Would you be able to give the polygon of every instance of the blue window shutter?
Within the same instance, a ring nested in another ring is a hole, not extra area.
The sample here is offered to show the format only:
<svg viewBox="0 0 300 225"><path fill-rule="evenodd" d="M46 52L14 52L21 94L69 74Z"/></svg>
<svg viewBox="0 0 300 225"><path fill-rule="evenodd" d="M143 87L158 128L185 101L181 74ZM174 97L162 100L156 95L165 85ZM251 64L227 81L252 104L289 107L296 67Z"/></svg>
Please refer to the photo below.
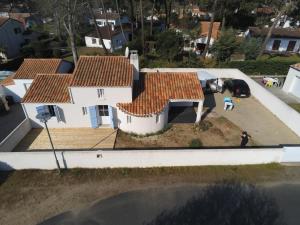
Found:
<svg viewBox="0 0 300 225"><path fill-rule="evenodd" d="M98 126L97 111L97 110L96 106L89 106L89 111L91 123L92 128L97 128Z"/></svg>
<svg viewBox="0 0 300 225"><path fill-rule="evenodd" d="M59 107L55 105L54 106L54 111L57 118L57 121L60 122L61 120L60 112L59 111Z"/></svg>
<svg viewBox="0 0 300 225"><path fill-rule="evenodd" d="M115 127L114 124L113 112L113 108L110 106L108 106L109 116L110 120L110 124L113 129Z"/></svg>
<svg viewBox="0 0 300 225"><path fill-rule="evenodd" d="M36 108L37 114L43 113L44 111L44 106L37 106Z"/></svg>

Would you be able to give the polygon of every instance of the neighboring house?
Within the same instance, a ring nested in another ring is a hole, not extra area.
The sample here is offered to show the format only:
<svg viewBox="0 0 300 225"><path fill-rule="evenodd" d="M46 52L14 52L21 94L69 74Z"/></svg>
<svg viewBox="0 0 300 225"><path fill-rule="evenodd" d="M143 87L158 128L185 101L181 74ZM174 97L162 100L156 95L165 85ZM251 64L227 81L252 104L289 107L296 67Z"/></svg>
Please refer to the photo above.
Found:
<svg viewBox="0 0 300 225"><path fill-rule="evenodd" d="M9 13L8 17L13 19L17 20L22 23L25 29L27 29L31 28L35 26L42 25L43 23L42 19L41 18L38 14L24 13Z"/></svg>
<svg viewBox="0 0 300 225"><path fill-rule="evenodd" d="M130 22L128 17L126 16L121 16L121 20L119 14L114 12L108 12L104 13L103 11L96 11L94 13L96 20L98 26L101 27L106 26L108 21L109 26L110 25L119 26L119 25L128 23ZM90 24L93 24L93 20L91 18L90 20ZM107 18L107 22L106 20Z"/></svg>
<svg viewBox="0 0 300 225"><path fill-rule="evenodd" d="M42 127L45 125L35 118L38 113L47 112L52 116L47 125L52 128L79 127L88 127L97 128L106 127L119 128L124 131L142 134L157 132L162 129L167 125L169 108L175 105L193 105L193 103L198 103L198 109L196 122L200 121L202 112L204 97L202 89L196 73L164 73L156 72L143 74L139 72L139 64L137 51L131 51L129 58L124 56L81 56L72 74L45 74L37 75L23 99L22 104L27 116L30 118L33 127Z"/></svg>
<svg viewBox="0 0 300 225"><path fill-rule="evenodd" d="M10 76L6 80L1 81L0 85L4 88L6 95L11 95L16 102L20 102L23 97L29 88L31 84L37 75L38 74L42 74L49 73L54 74L65 73L70 72L73 67L73 64L67 61L60 59L24 59L24 61L14 75Z"/></svg>
<svg viewBox="0 0 300 225"><path fill-rule="evenodd" d="M24 42L24 38L23 35L24 29L22 23L16 20L4 17L0 17L0 49L4 49L4 54L7 59L12 58L19 56L21 46Z"/></svg>
<svg viewBox="0 0 300 225"><path fill-rule="evenodd" d="M132 34L130 30L124 26L123 30L124 34L124 36L122 32L120 26L115 27L114 25L110 25L112 26L107 26L101 27L98 29L101 34L102 37L106 48L111 51L119 49L121 49L124 45L125 44L132 39ZM85 42L87 47L97 47L104 48L101 44L100 40L97 35L96 31L93 32L85 36ZM111 40L113 44L113 50L111 44ZM110 37L111 34L111 39Z"/></svg>
<svg viewBox="0 0 300 225"><path fill-rule="evenodd" d="M291 65L284 83L282 90L295 96L299 98L300 100L300 63L297 63L299 64Z"/></svg>
<svg viewBox="0 0 300 225"><path fill-rule="evenodd" d="M205 48L206 45L208 40L208 34L209 30L210 22L206 21L201 21L200 24L200 33L198 38L190 41L190 45L189 47L185 47L186 50L193 50L197 54L201 54ZM220 25L222 23L218 22L214 22L213 24L212 33L209 45L212 46L214 42L218 39L219 35Z"/></svg>
<svg viewBox="0 0 300 225"><path fill-rule="evenodd" d="M265 49L265 52L274 53L299 53L300 41L300 30L298 29L284 28L274 28L271 37L268 42ZM245 32L245 37L265 38L269 30L269 28L248 27L250 28Z"/></svg>

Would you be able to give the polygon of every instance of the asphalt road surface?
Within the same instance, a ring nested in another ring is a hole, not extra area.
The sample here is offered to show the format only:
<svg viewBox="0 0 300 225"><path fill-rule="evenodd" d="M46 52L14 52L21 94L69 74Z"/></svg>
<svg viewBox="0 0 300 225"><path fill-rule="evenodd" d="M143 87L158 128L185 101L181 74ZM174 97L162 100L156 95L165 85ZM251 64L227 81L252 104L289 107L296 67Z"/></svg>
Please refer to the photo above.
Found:
<svg viewBox="0 0 300 225"><path fill-rule="evenodd" d="M202 187L197 185L187 185L189 186L171 187L167 187L159 189L152 189L144 191L139 191L124 193L108 199L97 202L85 208L85 209L69 211L48 219L38 225L143 225L155 218L160 213L165 210L169 210L175 207L183 205L187 200L201 192ZM283 217L287 224L288 225L300 225L300 184L276 184L265 186L266 192L274 197L283 213Z"/></svg>

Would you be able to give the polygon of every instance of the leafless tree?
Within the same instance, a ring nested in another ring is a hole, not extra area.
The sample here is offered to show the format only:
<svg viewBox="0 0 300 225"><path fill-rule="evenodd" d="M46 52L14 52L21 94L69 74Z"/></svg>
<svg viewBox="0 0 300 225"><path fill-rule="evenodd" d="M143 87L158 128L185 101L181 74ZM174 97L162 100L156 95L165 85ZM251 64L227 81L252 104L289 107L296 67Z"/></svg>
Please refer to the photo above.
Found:
<svg viewBox="0 0 300 225"><path fill-rule="evenodd" d="M71 51L72 51L73 59L74 63L76 64L78 60L77 46L76 45L75 39L76 33L75 29L77 5L77 0L71 1L73 0L66 0L66 5L64 5L65 7L66 14L63 19L63 23L66 30L70 39Z"/></svg>
<svg viewBox="0 0 300 225"><path fill-rule="evenodd" d="M213 6L212 9L210 21L208 33L207 38L206 44L203 52L202 53L202 57L206 57L207 53L209 49L210 42L212 34L213 27L215 15L216 8L217 6L218 0L214 0Z"/></svg>
<svg viewBox="0 0 300 225"><path fill-rule="evenodd" d="M117 13L119 17L118 18L120 22L120 26L122 35L126 43L127 43L127 39L124 33L123 27L121 19L121 13L120 15L118 0L115 0Z"/></svg>
<svg viewBox="0 0 300 225"><path fill-rule="evenodd" d="M88 5L88 7L93 21L95 29L97 36L98 37L103 48L106 56L107 54L108 56L108 51L104 43L103 38L100 31L99 30L95 16L94 11L93 11L91 6L89 2L87 3Z"/></svg>
<svg viewBox="0 0 300 225"><path fill-rule="evenodd" d="M153 20L154 12L156 1L157 0L153 0L152 9L151 10L151 14L150 29L150 36L154 35L153 34Z"/></svg>
<svg viewBox="0 0 300 225"><path fill-rule="evenodd" d="M142 37L142 41L143 55L144 55L145 48L144 44L145 46L144 33L144 22L143 13L143 9L142 0L140 0L140 11L141 27Z"/></svg>

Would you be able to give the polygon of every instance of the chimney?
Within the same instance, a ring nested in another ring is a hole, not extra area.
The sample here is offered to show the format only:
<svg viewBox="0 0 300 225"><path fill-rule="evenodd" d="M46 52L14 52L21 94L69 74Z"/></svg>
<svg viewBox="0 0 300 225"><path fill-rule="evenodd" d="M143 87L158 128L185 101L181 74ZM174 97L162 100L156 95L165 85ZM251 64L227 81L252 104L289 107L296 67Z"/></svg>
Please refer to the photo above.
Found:
<svg viewBox="0 0 300 225"><path fill-rule="evenodd" d="M134 80L139 80L139 66L138 51L136 50L131 50L130 53L130 64L132 64L134 68Z"/></svg>

